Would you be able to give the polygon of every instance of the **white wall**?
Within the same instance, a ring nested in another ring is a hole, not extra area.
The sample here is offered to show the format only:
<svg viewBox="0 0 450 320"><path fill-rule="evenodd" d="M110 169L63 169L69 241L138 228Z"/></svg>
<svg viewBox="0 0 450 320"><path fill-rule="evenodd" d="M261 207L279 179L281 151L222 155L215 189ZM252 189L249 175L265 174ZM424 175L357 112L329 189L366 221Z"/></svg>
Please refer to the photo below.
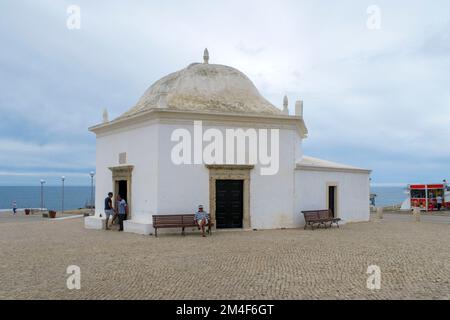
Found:
<svg viewBox="0 0 450 320"><path fill-rule="evenodd" d="M118 166L119 153L127 152L127 165L134 165L132 177L132 195L131 204L133 221L140 223L151 223L152 214L194 213L199 203L204 205L209 212L209 170L203 165L175 165L171 158L171 149L178 143L171 141L172 131L183 127L193 134L193 123L184 121L175 124L151 122L123 130L119 130L97 137L96 206L96 215L103 211L103 202L108 192L113 190L112 181L112 174L108 167ZM302 153L301 140L295 128L283 127L280 131L280 160L279 172L272 176L263 176L260 171L261 167L258 163L251 172L250 191L250 208L251 228L262 229L300 227L303 223L302 210L319 209L327 209L327 182L338 184L338 214L344 221L367 221L369 217L369 174L356 173L311 171L295 170L295 162ZM216 128L225 134L225 130L231 126L204 123L203 132L209 128Z"/></svg>
<svg viewBox="0 0 450 320"><path fill-rule="evenodd" d="M296 226L304 225L304 218L300 211L307 210L328 209L327 196L328 189L327 183L331 184L336 183L338 190L338 197L337 206L338 216L346 222L368 221L370 212L369 209L369 174L363 173L337 172L316 171L302 170L295 170L295 198Z"/></svg>
<svg viewBox="0 0 450 320"><path fill-rule="evenodd" d="M294 164L296 159L295 155L299 150L300 139L295 128L288 129L280 129L280 168L278 174L273 176L261 176L260 167L258 163L251 172L250 191L250 207L251 227L259 229L269 228L294 227L293 199L294 189ZM159 124L159 143L158 214L172 214L193 212L199 203L205 205L206 210L209 211L209 170L203 165L174 165L170 157L171 151L176 142L171 142L170 138L173 131L179 128L187 129L193 135L193 123L173 124ZM214 124L212 127L203 122L203 132L210 128L219 129L225 137L225 129L234 127ZM248 129L249 128L240 126L235 128Z"/></svg>
<svg viewBox="0 0 450 320"><path fill-rule="evenodd" d="M171 136L173 131L180 128L184 128L191 132L193 138L193 125L181 124L159 124L159 152L158 157L159 161L158 182L158 205L157 214L185 214L194 213L200 203L205 206L205 210L209 212L209 170L203 165L186 164L176 165L172 162L171 155L172 148L179 142L171 142Z"/></svg>
<svg viewBox="0 0 450 320"><path fill-rule="evenodd" d="M118 130L105 135L97 136L96 161L96 215L103 211L104 207L104 199L109 191L114 191L114 187L112 183L112 172L107 168L112 167L119 166L119 153L127 152L127 161L126 165L133 165L134 169L132 173L132 197L130 202L133 220L140 222L147 222L151 221L151 213L156 212L157 206L157 152L158 148L157 141L157 125L149 123L144 126L132 128L125 130Z"/></svg>
<svg viewBox="0 0 450 320"><path fill-rule="evenodd" d="M278 174L271 176L266 176L260 175L260 165L255 166L255 169L251 172L250 203L251 227L258 229L291 228L294 227L294 210L293 206L294 186L294 166L300 138L295 130L284 129L280 131L280 165Z"/></svg>

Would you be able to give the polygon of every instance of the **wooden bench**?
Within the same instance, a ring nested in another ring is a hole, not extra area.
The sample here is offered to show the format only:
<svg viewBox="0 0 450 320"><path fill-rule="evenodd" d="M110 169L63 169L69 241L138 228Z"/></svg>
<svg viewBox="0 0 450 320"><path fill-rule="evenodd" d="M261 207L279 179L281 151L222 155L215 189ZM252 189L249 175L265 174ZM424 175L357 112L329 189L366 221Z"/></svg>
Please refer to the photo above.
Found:
<svg viewBox="0 0 450 320"><path fill-rule="evenodd" d="M333 224L336 224L339 229L339 224L340 218L335 218L331 210L311 210L309 211L302 211L303 214L305 219L305 225L304 229L307 229L308 226L311 226L311 229L314 230L314 225L319 225L317 226L323 225L326 229L327 227L326 223L330 222L330 226L331 228Z"/></svg>
<svg viewBox="0 0 450 320"><path fill-rule="evenodd" d="M182 235L185 235L185 228L194 227L198 227L197 223L195 220L195 214L182 214L178 215L153 215L153 225L155 232L155 237L157 237L157 228L182 228ZM208 214L208 218L207 231L210 236L212 233L212 227L213 225Z"/></svg>

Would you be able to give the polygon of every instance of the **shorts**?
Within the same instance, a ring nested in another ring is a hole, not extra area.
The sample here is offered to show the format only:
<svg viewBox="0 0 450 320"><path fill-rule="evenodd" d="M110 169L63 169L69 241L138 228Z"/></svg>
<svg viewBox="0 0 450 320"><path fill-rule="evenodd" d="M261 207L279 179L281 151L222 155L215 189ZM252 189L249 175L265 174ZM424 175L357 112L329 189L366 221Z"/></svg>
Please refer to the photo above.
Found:
<svg viewBox="0 0 450 320"><path fill-rule="evenodd" d="M197 224L200 225L202 225L204 222L204 225L207 225L208 223L208 219L199 219L201 220L197 220Z"/></svg>
<svg viewBox="0 0 450 320"><path fill-rule="evenodd" d="M112 209L108 210L105 210L106 217L109 218L114 215L114 210L110 210Z"/></svg>

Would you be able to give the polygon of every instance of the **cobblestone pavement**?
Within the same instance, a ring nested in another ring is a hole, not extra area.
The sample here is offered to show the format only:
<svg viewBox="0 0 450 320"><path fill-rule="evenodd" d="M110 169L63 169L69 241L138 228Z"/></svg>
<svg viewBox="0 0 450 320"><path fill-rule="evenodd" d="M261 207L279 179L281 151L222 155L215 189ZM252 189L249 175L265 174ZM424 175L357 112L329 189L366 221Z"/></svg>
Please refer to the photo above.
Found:
<svg viewBox="0 0 450 320"><path fill-rule="evenodd" d="M423 213L421 215L421 221L423 222L438 223L450 224L450 212L445 212L447 213L440 213L436 214L436 213L431 214ZM394 213L388 212L383 215L384 219L389 221L393 220L398 221L406 221L406 222L414 220L414 218L411 213ZM375 213L371 216L375 219L377 215Z"/></svg>
<svg viewBox="0 0 450 320"><path fill-rule="evenodd" d="M216 232L212 237L202 238L197 235L163 235L157 238L116 232L84 230L82 218L59 221L38 221L31 223L0 223L0 299L45 299L328 299L450 299L450 227L446 224L439 224L378 220L366 223L348 224L340 229L307 231L301 230L283 230L248 232ZM377 264L382 270L382 288L378 291L368 290L366 286L368 265ZM66 268L70 265L78 265L81 269L81 290L68 290Z"/></svg>
<svg viewBox="0 0 450 320"><path fill-rule="evenodd" d="M8 223L17 222L15 223L25 222L47 221L49 218L43 218L41 213L37 212L26 216L24 210L18 210L16 214L14 215L11 210L6 211L2 210L0 212L0 224L4 223ZM89 209L84 209L80 210L71 210L73 211L68 210L63 214L57 211L56 218L68 218L72 217L76 215L81 215L85 212L89 212Z"/></svg>

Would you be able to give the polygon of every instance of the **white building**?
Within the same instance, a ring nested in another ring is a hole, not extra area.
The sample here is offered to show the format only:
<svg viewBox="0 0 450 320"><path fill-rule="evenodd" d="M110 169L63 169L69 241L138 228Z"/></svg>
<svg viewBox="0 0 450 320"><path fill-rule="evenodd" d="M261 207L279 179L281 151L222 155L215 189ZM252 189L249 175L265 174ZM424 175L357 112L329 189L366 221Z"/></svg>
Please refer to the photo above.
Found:
<svg viewBox="0 0 450 320"><path fill-rule="evenodd" d="M125 223L125 231L146 234L152 233L152 215L193 213L199 204L204 204L217 228L268 229L301 227L304 223L301 211L332 208L335 215L345 222L364 221L369 220L369 170L339 164L305 156L302 151L302 141L308 136L303 117L303 102L297 101L294 115L289 115L286 97L283 112L263 98L250 80L241 72L228 66L209 64L208 50L205 50L204 63L195 63L180 71L171 74L154 83L144 94L135 106L113 121L108 121L106 111L103 123L90 128L97 136L96 163L96 212L94 217L85 218L86 228L102 228L104 199L109 191L123 195L129 205L130 215ZM247 141L244 151L245 160L239 162L226 157L235 150L239 154L228 142L227 132L238 132L238 138L229 141ZM270 137L268 146L272 162L252 158L255 154L261 157L261 142L265 132ZM202 147L205 154L213 149L214 161L202 159ZM256 136L258 140L257 149L252 149L250 141ZM191 135L192 141L180 138L179 132ZM210 146L219 140L221 133L224 138L214 149ZM187 147L182 152L178 152L181 145ZM180 164L180 158L191 159Z"/></svg>

